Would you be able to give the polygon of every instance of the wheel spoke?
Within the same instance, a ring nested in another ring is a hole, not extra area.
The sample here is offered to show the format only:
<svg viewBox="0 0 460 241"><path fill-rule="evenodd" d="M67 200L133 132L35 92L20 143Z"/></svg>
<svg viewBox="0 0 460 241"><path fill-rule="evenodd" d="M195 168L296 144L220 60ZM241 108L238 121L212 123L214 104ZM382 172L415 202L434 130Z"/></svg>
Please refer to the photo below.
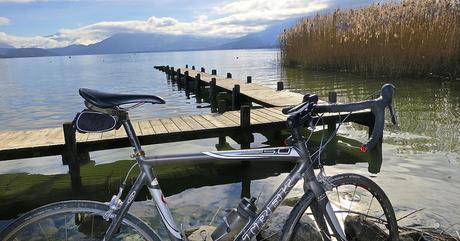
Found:
<svg viewBox="0 0 460 241"><path fill-rule="evenodd" d="M43 235L46 239L48 241L49 241L49 239L47 235L44 231L42 227L41 223L38 223L40 229Z"/></svg>
<svg viewBox="0 0 460 241"><path fill-rule="evenodd" d="M371 210L372 203L374 199L375 196L373 195L371 200L367 211L366 214L365 221L366 219L369 214L370 208Z"/></svg>

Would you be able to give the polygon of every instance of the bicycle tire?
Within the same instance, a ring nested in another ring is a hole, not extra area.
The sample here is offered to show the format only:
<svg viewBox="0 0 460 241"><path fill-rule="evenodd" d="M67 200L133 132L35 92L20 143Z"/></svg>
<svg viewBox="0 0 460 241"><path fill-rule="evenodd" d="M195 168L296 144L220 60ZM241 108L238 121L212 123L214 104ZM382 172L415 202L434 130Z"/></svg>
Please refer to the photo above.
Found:
<svg viewBox="0 0 460 241"><path fill-rule="evenodd" d="M389 199L382 189L374 182L368 178L357 174L342 174L331 177L329 184L332 184L332 191L326 191L330 202L332 203L335 201L331 199L330 194L337 193L337 198L339 202L345 197L349 196L349 192L343 192L343 189L347 190L349 186L355 187L351 199L347 215L362 215L365 219L370 218L385 224L381 224L387 229L385 231L388 236L387 236L381 240L398 241L399 239L397 221L395 215L394 210ZM293 235L296 230L296 225L304 214L311 216L313 215L306 212L313 202L316 202L314 195L311 191L302 196L292 210L283 228L281 236L281 241L288 241L293 240ZM372 196L369 207L366 214L359 212L351 211L352 204L361 202L361 198L358 199L357 193L358 187L364 191L369 192ZM383 213L381 217L375 217L369 214L374 199L377 200ZM334 208L339 221L342 221L342 228L343 226L344 220L343 213L345 212L339 209L343 207L341 204L339 208ZM344 229L347 236L347 240L361 240L354 235L353 230ZM374 237L372 240L379 240ZM385 219L383 222L383 215Z"/></svg>
<svg viewBox="0 0 460 241"><path fill-rule="evenodd" d="M105 221L101 216L109 209L108 205L99 202L78 200L71 200L54 203L43 206L24 214L0 232L0 240L4 241L15 240L102 240L106 229L111 221ZM123 240L128 237L131 240L138 240L161 241L158 236L148 225L138 218L127 212L120 227L112 240ZM48 235L55 235L53 238ZM89 227L91 231L88 235Z"/></svg>

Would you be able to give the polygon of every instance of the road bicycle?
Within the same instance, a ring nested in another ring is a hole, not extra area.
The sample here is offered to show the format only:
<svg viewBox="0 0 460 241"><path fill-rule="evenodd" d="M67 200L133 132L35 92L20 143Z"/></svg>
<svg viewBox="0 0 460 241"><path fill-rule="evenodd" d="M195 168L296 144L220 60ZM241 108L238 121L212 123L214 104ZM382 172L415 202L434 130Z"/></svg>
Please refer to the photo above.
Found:
<svg viewBox="0 0 460 241"><path fill-rule="evenodd" d="M110 130L123 126L134 151L132 157L138 160L128 172L127 178L133 168L139 166L140 173L130 189L126 192L126 179L121 185L118 193L107 203L83 200L64 201L43 206L24 214L0 232L0 240L160 240L159 235L144 222L129 212L130 207L143 186L147 186L158 213L170 239L174 241L187 240L185 233L175 222L166 202L154 171L156 165L176 163L187 163L259 161L285 161L296 162L295 166L265 204L261 207L256 207L255 198L241 200L237 209L232 209L211 235L212 239L218 241L240 240L244 241L255 240L264 225L299 180L303 178L305 192L290 213L281 233L281 240L285 241L292 240L297 234L297 225L306 216L316 223L315 228L322 240L358 240L362 231L347 227L346 220L358 220L373 229L379 229L373 234L376 240L398 240L398 227L393 208L387 196L379 186L367 177L355 174L342 174L330 177L326 175L320 161L320 155L330 138L320 145L319 149L311 153L307 146L309 138L304 137L305 126L316 127L321 120L324 113L335 112L349 113L370 108L376 120L369 140L359 149L365 153L380 143L383 134L385 107L389 107L392 121L396 124L396 116L392 103L395 87L389 83L382 87L378 98L348 104L319 104L317 95L306 95L303 102L297 106L284 108L282 112L287 116L287 123L292 135L286 140L287 146L283 147L225 151L216 151L186 154L154 156L145 156L128 115L128 110L145 103L164 104L164 100L159 97L151 95L134 95L106 93L88 89L80 89L79 93L84 98L87 109L78 114L74 122L75 128L81 132L97 132ZM314 168L319 166L320 171L316 175ZM339 127L345 121L346 117L339 121Z"/></svg>

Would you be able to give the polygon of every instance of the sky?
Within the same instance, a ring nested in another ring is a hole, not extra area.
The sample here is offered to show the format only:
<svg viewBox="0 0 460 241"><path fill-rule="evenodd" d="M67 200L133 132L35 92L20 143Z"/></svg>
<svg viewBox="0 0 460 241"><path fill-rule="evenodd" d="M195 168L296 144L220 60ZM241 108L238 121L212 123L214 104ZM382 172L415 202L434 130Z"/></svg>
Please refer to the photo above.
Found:
<svg viewBox="0 0 460 241"><path fill-rule="evenodd" d="M0 43L4 43L18 47L33 47L48 48L63 47L73 44L90 44L98 42L117 33L143 33L186 34L208 36L238 37L250 33L261 31L274 23L288 19L310 15L322 11L332 10L338 8L351 8L363 5L370 4L374 0L192 0L46 0L0 0Z"/></svg>

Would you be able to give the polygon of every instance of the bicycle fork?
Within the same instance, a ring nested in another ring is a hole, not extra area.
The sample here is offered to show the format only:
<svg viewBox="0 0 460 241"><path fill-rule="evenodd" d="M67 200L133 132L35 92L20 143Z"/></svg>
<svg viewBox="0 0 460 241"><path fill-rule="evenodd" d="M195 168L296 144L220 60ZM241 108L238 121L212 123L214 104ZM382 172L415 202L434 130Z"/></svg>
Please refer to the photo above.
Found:
<svg viewBox="0 0 460 241"><path fill-rule="evenodd" d="M330 227L336 238L341 240L346 241L346 236L338 220L326 194L324 189L318 181L315 179L306 181L305 186L305 191L312 191L315 195L316 199L312 201L311 207L312 213L323 237L323 239L327 240L331 240L331 238L328 230L327 223Z"/></svg>

